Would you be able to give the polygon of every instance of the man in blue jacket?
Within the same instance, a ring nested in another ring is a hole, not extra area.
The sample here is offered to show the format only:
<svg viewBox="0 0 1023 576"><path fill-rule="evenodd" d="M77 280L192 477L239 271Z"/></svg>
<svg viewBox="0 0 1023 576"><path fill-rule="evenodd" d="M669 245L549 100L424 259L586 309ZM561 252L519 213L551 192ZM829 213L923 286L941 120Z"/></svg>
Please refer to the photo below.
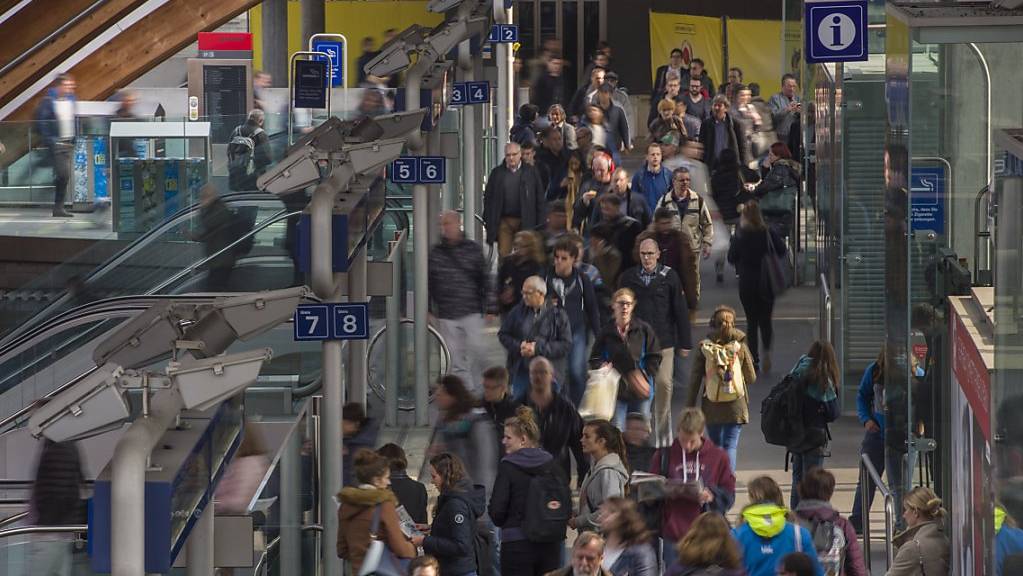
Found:
<svg viewBox="0 0 1023 576"><path fill-rule="evenodd" d="M632 182L632 193L641 195L646 201L648 207L654 207L661 198L671 189L672 181L672 174L670 170L662 167L663 152L659 143L654 142L647 146L646 161L643 167L634 174Z"/></svg>
<svg viewBox="0 0 1023 576"><path fill-rule="evenodd" d="M562 238L555 243L553 251L553 265L546 274L547 292L549 301L562 308L567 314L572 336L572 347L569 353L566 373L567 387L561 392L578 407L584 393L588 375L587 366L589 336L598 334L601 328L598 302L592 282L587 275L575 268L580 256L579 244L569 238Z"/></svg>
<svg viewBox="0 0 1023 576"><path fill-rule="evenodd" d="M65 218L73 216L64 209L66 197L72 174L72 163L76 126L76 100L75 96L76 84L72 75L64 73L59 76L54 85L40 102L35 114L36 126L54 169L54 191L53 216Z"/></svg>

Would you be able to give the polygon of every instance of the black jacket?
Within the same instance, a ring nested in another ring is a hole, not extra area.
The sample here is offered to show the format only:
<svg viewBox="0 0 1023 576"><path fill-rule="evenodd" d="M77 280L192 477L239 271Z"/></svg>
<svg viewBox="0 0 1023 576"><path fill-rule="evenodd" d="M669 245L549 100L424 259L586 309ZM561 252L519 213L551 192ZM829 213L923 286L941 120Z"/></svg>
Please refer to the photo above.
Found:
<svg viewBox="0 0 1023 576"><path fill-rule="evenodd" d="M652 219L652 212L646 200L642 194L636 193L630 188L623 199L625 207L625 215L637 221L641 229L645 229L650 223ZM586 206L581 196L577 199L573 209L573 221L581 223L584 219L588 222L587 227L591 229L603 220L603 215L599 207L599 195Z"/></svg>
<svg viewBox="0 0 1023 576"><path fill-rule="evenodd" d="M713 166L716 160L714 152L716 139L715 119L713 114L701 122L699 140L704 149L704 161L707 166ZM742 145L742 136L739 124L733 120L732 116L726 113L725 122L728 141L726 147L734 151L741 164L747 164L750 160L746 156Z"/></svg>
<svg viewBox="0 0 1023 576"><path fill-rule="evenodd" d="M771 227L764 231L755 231L739 226L731 242L728 252L728 261L734 265L739 277L739 291L741 297L746 298L758 295L764 300L773 301L775 297L771 294L766 294L761 291L760 285L762 260L768 249L767 240L769 233L772 239L775 249L785 254L786 248L783 240L775 228Z"/></svg>
<svg viewBox="0 0 1023 576"><path fill-rule="evenodd" d="M554 104L563 104L564 96L564 76L553 76L547 73L543 73L540 77L532 89L532 102L538 106L540 115L547 115L550 107Z"/></svg>
<svg viewBox="0 0 1023 576"><path fill-rule="evenodd" d="M519 193L522 211L521 230L534 230L544 222L544 207L545 193L539 172L533 167L523 163L520 167ZM486 242L490 244L497 242L502 213L506 179L511 173L503 162L491 171L484 192L484 204L483 217L486 228Z"/></svg>
<svg viewBox="0 0 1023 576"><path fill-rule="evenodd" d="M564 471L559 469L550 453L540 448L524 448L504 457L499 464L494 488L488 510L493 523L501 528L501 542L510 542L526 540L526 536L520 529L525 516L528 502L529 485L533 477L553 467L558 468L555 473L562 477L566 486L570 483Z"/></svg>
<svg viewBox="0 0 1023 576"><path fill-rule="evenodd" d="M422 546L426 554L436 557L440 565L441 576L460 576L477 571L474 541L477 521L486 511L485 492L483 486L472 486L467 479L459 484L444 491L438 496L435 514L430 533L423 542Z"/></svg>
<svg viewBox="0 0 1023 576"><path fill-rule="evenodd" d="M799 184L801 171L797 163L791 160L785 159L780 159L772 164L771 168L758 185L754 188L753 194L759 199L774 191L789 187L793 187Z"/></svg>
<svg viewBox="0 0 1023 576"><path fill-rule="evenodd" d="M713 171L710 181L711 193L724 221L736 220L739 218L738 205L747 201L752 197L743 186L744 182L738 165L730 167L721 167Z"/></svg>
<svg viewBox="0 0 1023 576"><path fill-rule="evenodd" d="M197 237L204 244L204 251L207 256L212 256L224 249L237 239L234 228L235 215L218 196L210 204L202 206L200 210L200 219L201 229ZM207 268L232 268L236 260L236 250L227 250L207 263Z"/></svg>
<svg viewBox="0 0 1023 576"><path fill-rule="evenodd" d="M565 279L558 278L552 266L546 271L545 278L548 288L547 293L549 300L557 299L557 305L564 309L568 317L573 334L578 334L580 330L585 334L597 334L600 328L600 308L592 282L588 276L577 269L573 270L569 278ZM559 293L555 282L562 279L563 294Z"/></svg>
<svg viewBox="0 0 1023 576"><path fill-rule="evenodd" d="M571 476L571 462L574 457L576 464L577 482L581 482L589 470L589 460L582 451L581 438L583 422L575 406L562 395L554 393L552 401L545 411L540 411L528 396L526 403L536 414L541 433L541 447L552 455L556 463L565 473L567 478Z"/></svg>
<svg viewBox="0 0 1023 576"><path fill-rule="evenodd" d="M497 434L498 454L502 457L506 454L502 441L503 436L504 424L507 419L515 416L517 408L522 404L509 393L501 400L497 402L487 402L485 399L481 401L482 406L491 420L493 420Z"/></svg>
<svg viewBox="0 0 1023 576"><path fill-rule="evenodd" d="M566 177L567 173L568 161L570 153L567 148L562 148L561 153L556 154L546 147L542 145L536 153L536 162L538 166L542 166L546 171L548 179L548 184L545 191L546 195L546 200L554 200L558 195L562 180Z"/></svg>
<svg viewBox="0 0 1023 576"><path fill-rule="evenodd" d="M544 306L538 313L523 303L519 303L505 316L498 334L501 343L507 351L507 367L514 380L516 374L528 377L528 365L531 360L520 356L520 346L522 342L531 341L536 343L536 355L545 357L553 363L557 375L565 376L565 361L572 347L572 333L567 314L560 307Z"/></svg>
<svg viewBox="0 0 1023 576"><path fill-rule="evenodd" d="M653 328L662 349L669 348L692 349L691 328L689 321L688 308L679 276L673 269L659 263L652 281L647 286L640 277L641 267L637 266L626 270L622 276L618 286L631 289L636 294L636 307L633 313L635 317L647 323Z"/></svg>
<svg viewBox="0 0 1023 576"><path fill-rule="evenodd" d="M391 485L391 490L396 496L400 505L404 507L415 523L425 524L428 520L427 507L428 497L426 488L422 483L412 479L404 472L392 472L390 477Z"/></svg>
<svg viewBox="0 0 1023 576"><path fill-rule="evenodd" d="M543 265L533 260L519 258L514 255L510 255L502 260L499 267L497 293L501 313L506 313L521 302L521 293L524 281L531 276L542 276L544 272ZM502 293L507 293L510 288L511 300L506 302L500 300Z"/></svg>
<svg viewBox="0 0 1023 576"><path fill-rule="evenodd" d="M616 370L623 376L635 369L641 369L648 378L652 379L656 374L662 361L673 361L673 358L663 359L661 353L661 346L653 329L648 323L633 317L624 341L613 321L605 325L595 340L591 350L589 361L591 369L599 368L604 362L611 362ZM622 393L628 388L624 383L619 386L619 397L630 399Z"/></svg>
<svg viewBox="0 0 1023 576"><path fill-rule="evenodd" d="M56 442L46 439L40 455L31 499L36 524L52 526L85 523L85 502L81 499L80 490L84 482L78 447L74 442Z"/></svg>
<svg viewBox="0 0 1023 576"><path fill-rule="evenodd" d="M485 310L487 298L487 264L481 246L473 241L464 238L454 243L443 240L431 249L429 257L429 294L434 314L443 319L455 319L474 314L482 314Z"/></svg>

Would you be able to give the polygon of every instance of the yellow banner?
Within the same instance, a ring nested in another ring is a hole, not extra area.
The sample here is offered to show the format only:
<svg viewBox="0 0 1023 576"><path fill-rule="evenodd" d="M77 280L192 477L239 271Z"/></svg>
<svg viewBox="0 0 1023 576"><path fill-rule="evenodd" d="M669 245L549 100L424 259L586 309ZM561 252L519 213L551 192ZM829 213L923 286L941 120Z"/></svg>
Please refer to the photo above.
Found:
<svg viewBox="0 0 1023 576"><path fill-rule="evenodd" d="M782 22L766 20L745 20L729 19L727 25L729 57L729 66L742 68L745 83L757 82L761 88L761 95L766 99L780 90L780 78L783 73L792 73L799 77L801 53L801 22L789 22L785 24L784 53L782 55Z"/></svg>
<svg viewBox="0 0 1023 576"><path fill-rule="evenodd" d="M683 50L683 60L687 65L694 58L699 58L704 61L707 72L715 83L719 84L723 81L722 28L720 18L692 16L651 12L650 21L651 75L655 78L657 67L668 63L672 49L677 48Z"/></svg>
<svg viewBox="0 0 1023 576"><path fill-rule="evenodd" d="M348 55L346 61L346 82L349 87L356 87L358 75L356 68L357 59L362 55L361 43L364 37L373 37L377 49L382 45L384 32L393 28L399 33L414 23L429 27L437 26L443 19L443 14L430 13L426 9L427 2L423 0L370 1L364 0L335 0L325 3L325 32L344 34L348 41ZM301 3L296 0L288 0L288 42L289 54L307 48L302 44L301 27ZM261 4L249 10L249 22L254 44L253 64L256 70L262 67L261 25L262 21Z"/></svg>

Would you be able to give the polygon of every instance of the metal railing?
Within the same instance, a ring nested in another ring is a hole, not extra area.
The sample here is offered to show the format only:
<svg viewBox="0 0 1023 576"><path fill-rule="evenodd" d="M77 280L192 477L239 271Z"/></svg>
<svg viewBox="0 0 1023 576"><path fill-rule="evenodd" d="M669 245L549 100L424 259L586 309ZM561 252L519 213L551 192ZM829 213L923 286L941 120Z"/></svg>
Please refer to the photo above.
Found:
<svg viewBox="0 0 1023 576"><path fill-rule="evenodd" d="M821 304L822 309L820 315L820 338L825 340L830 343L833 339L832 332L832 297L829 288L827 279L825 273L819 275L820 280Z"/></svg>
<svg viewBox="0 0 1023 576"><path fill-rule="evenodd" d="M269 568L268 558L271 551L279 546L280 542L280 536L277 536L268 544L256 564L252 572L254 576L267 576ZM300 531L304 532L313 531L321 534L323 530L322 525L308 525L302 527ZM318 560L320 557L319 550L312 556ZM318 570L314 570L314 573L318 573Z"/></svg>
<svg viewBox="0 0 1023 576"><path fill-rule="evenodd" d="M863 531L863 553L868 572L870 574L871 555L870 500L872 492L869 482L874 482L884 499L886 569L890 568L894 561L895 548L892 542L894 537L896 516L894 494L882 481L868 454L862 454L860 467L861 519Z"/></svg>
<svg viewBox="0 0 1023 576"><path fill-rule="evenodd" d="M5 518L0 519L0 528L14 524L28 517L30 512L25 511L23 512L17 513Z"/></svg>
<svg viewBox="0 0 1023 576"><path fill-rule="evenodd" d="M21 535L46 533L55 534L64 534L85 535L88 531L88 525L80 524L76 525L35 526L25 526L0 530L0 539Z"/></svg>

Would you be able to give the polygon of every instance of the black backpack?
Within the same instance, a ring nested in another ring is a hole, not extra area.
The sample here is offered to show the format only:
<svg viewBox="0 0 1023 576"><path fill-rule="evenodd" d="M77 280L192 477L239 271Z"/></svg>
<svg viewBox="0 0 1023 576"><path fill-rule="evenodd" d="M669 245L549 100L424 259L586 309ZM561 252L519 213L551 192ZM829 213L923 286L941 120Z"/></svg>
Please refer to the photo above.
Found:
<svg viewBox="0 0 1023 576"><path fill-rule="evenodd" d="M498 576L494 569L494 564L492 552L492 546L494 535L487 521L477 520L475 524L475 528L473 536L473 544L478 576Z"/></svg>
<svg viewBox="0 0 1023 576"><path fill-rule="evenodd" d="M253 190L255 186L255 176L254 155L257 137L264 132L262 128L257 127L250 133L246 135L243 131L244 125L238 127L232 132L231 139L227 146L228 159L229 189L236 191Z"/></svg>
<svg viewBox="0 0 1023 576"><path fill-rule="evenodd" d="M562 476L559 469L553 464L548 464L530 478L526 508L521 528L529 542L548 543L564 540L568 522L572 514L571 492L566 481Z"/></svg>
<svg viewBox="0 0 1023 576"><path fill-rule="evenodd" d="M765 441L769 444L783 446L790 450L797 449L804 444L806 430L804 425L802 412L804 391L800 381L789 374L774 386L761 404L761 426Z"/></svg>

